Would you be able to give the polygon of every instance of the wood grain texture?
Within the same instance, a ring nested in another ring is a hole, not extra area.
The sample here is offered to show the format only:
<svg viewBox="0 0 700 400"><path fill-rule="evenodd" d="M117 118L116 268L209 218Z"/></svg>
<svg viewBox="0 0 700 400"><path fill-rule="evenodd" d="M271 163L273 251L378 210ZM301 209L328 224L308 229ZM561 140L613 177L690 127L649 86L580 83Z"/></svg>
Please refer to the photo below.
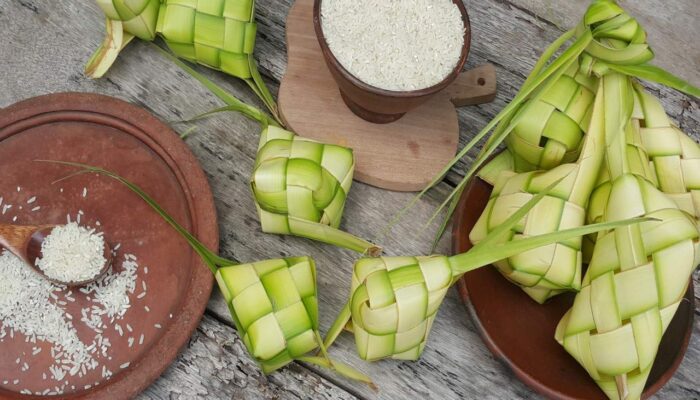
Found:
<svg viewBox="0 0 700 400"><path fill-rule="evenodd" d="M31 258L28 252L28 245L33 235L38 231L42 229L42 227L29 225L22 225L0 224L0 245L33 267L35 265L29 261L31 260L35 260L37 255L33 253Z"/></svg>
<svg viewBox="0 0 700 400"><path fill-rule="evenodd" d="M342 335L330 354L374 376L381 389L377 395L361 385L343 380L328 372L296 363L265 379L240 347L218 294L210 301L209 312L192 341L169 371L146 392L141 398L209 398L213 399L340 398L392 399L401 398L492 398L525 399L538 398L491 355L483 345L454 290L443 305L422 360L415 362L385 361L368 365L357 359L351 335ZM103 18L95 3L83 0L0 0L0 103L1 107L32 96L57 91L92 91L115 96L140 105L167 121L187 118L221 105L216 98L162 57L147 44L137 41L128 46L104 79L93 82L82 75L82 66L103 36ZM303 239L261 234L248 184L259 132L258 126L237 115L228 114L198 122L198 130L187 141L208 175L215 196L221 231L221 247L224 255L246 261L292 255L314 255L318 269L321 330L326 331L347 297L351 264L357 256L349 252ZM499 93L494 103L459 109L460 143L465 144L514 94L541 51L562 32L563 21L552 21L538 8L507 0L466 0L472 22L473 42L467 68L490 62L497 66ZM697 35L692 24L667 24L673 10L680 8L690 15L698 0L677 0L670 6L649 0L638 0L640 10L655 38L651 41L669 52L661 64L682 68L675 72L692 80L691 74L697 73L697 61L689 64L682 60L697 60L700 49L696 44L683 51L676 46L674 36L687 37L690 44ZM350 194L343 227L350 232L371 238L381 231L389 217L413 196L408 193L388 192L356 182ZM259 35L256 51L261 68L274 92L286 66L284 22L292 0L258 0ZM456 167L444 183L419 203L411 215L394 229L392 236L381 241L390 255L427 253L434 228L420 230L421 225L463 172L468 160ZM670 383L656 397L660 399L699 399L700 325L696 323L694 335L684 362ZM697 140L700 136L700 102L670 90L653 88L675 120ZM243 83L200 67L199 70L247 102L257 102ZM541 1L557 10L577 2L571 0ZM696 314L700 316L700 288L696 291ZM450 251L446 240L442 241L439 252ZM183 132L188 126L174 125Z"/></svg>
<svg viewBox="0 0 700 400"><path fill-rule="evenodd" d="M353 396L299 365L291 365L284 374L264 375L253 361L248 357L243 343L239 339L234 329L217 321L214 317L206 315L193 335L185 350L164 374L162 378L139 396L143 399L190 399L195 398L251 400L263 398L286 399L295 400L308 398L321 399L353 399Z"/></svg>

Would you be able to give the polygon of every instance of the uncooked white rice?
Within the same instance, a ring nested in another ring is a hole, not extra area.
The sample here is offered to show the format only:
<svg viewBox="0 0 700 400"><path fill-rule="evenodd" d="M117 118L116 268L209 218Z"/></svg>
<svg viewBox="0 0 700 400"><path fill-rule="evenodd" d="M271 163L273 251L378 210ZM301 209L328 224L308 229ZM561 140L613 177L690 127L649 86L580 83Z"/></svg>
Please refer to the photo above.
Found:
<svg viewBox="0 0 700 400"><path fill-rule="evenodd" d="M102 270L106 261L104 254L104 240L102 236L96 233L94 229L88 229L73 222L68 224L54 228L48 236L43 240L41 249L42 257L36 260L36 265L50 278L64 283L85 281L95 278Z"/></svg>
<svg viewBox="0 0 700 400"><path fill-rule="evenodd" d="M99 368L103 359L113 359L109 353L111 346L110 340L102 335L105 329L124 317L131 306L129 297L134 294L137 284L137 259L133 254L125 255L118 272L111 269L94 283L79 289L80 294L92 304L82 309L80 321L73 323L73 316L65 307L76 301L72 290L53 284L40 276L9 252L0 251L0 342L15 338L15 332L24 335L24 341L31 343L46 343L54 363L42 375L42 381L52 382L58 386L47 388L37 394L63 394L69 387L75 391L75 385L68 385L72 376L84 377L89 372ZM15 360L21 372L29 371L32 357L37 357L43 348L35 345L27 355L28 359L19 358ZM94 339L78 337L76 328L80 323L94 332ZM110 379L113 373L102 366L102 379ZM29 394L30 390L17 387L18 391ZM20 385L20 380L16 379L11 383L16 386ZM141 299L147 293L142 285ZM5 380L2 385L7 385L9 381Z"/></svg>
<svg viewBox="0 0 700 400"><path fill-rule="evenodd" d="M440 82L452 71L459 61L464 41L464 24L458 7L450 0L322 0L321 18L324 37L335 57L349 72L362 81L378 88L396 91L415 90L430 87Z"/></svg>

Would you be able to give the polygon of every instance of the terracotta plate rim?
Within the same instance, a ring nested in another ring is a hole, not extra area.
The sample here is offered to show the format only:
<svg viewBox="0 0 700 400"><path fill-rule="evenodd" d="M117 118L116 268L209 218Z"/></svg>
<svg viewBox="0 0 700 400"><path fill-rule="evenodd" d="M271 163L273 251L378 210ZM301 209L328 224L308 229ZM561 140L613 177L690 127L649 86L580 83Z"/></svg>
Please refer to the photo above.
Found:
<svg viewBox="0 0 700 400"><path fill-rule="evenodd" d="M216 211L212 192L202 167L189 148L172 129L143 108L116 98L94 93L65 92L43 95L20 101L0 110L0 143L12 134L6 129L33 117L48 115L55 112L93 113L115 119L132 126L144 133L152 142L148 144L137 138L145 147L150 148L173 173L187 202L193 233L209 248L217 252L219 235ZM104 384L90 390L56 397L62 399L125 399L132 398L152 384L172 363L189 340L204 314L213 286L213 277L204 263L192 252L192 276L177 313L173 313L173 318L168 328L142 357L128 369ZM0 395L0 400L38 397L3 391Z"/></svg>

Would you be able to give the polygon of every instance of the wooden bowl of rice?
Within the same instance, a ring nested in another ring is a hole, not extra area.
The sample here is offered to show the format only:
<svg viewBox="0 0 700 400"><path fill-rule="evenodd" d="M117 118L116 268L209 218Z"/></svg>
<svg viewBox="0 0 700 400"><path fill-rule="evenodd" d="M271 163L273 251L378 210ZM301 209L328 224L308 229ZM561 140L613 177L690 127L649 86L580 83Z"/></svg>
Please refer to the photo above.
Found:
<svg viewBox="0 0 700 400"><path fill-rule="evenodd" d="M471 36L470 23L467 11L461 0L451 0L461 16L463 30L455 32L455 24L447 24L438 19L446 14L424 15L420 11L415 19L405 18L406 21L416 22L428 18L429 29L422 29L402 20L401 10L388 13L394 20L384 24L374 24L371 29L351 29L386 10L376 10L381 7L402 6L411 6L412 2L374 2L375 7L350 10L333 10L322 3L332 3L337 9L344 0L315 0L313 14L314 28L325 61L340 90L344 102L358 116L372 123L388 123L398 120L407 112L419 106L450 85L461 73L469 52ZM373 35L384 39L397 32L404 35L393 40L375 41ZM335 26L323 20L334 12L339 21L335 21ZM451 62L436 61L429 58L440 57L448 52ZM362 7L362 2L354 1L355 6L346 1L349 7ZM444 25L451 25L451 32L443 32ZM450 22L455 22L455 16L453 11ZM460 47L454 46L462 38ZM409 62L410 57L417 61ZM341 40L333 42L339 36Z"/></svg>

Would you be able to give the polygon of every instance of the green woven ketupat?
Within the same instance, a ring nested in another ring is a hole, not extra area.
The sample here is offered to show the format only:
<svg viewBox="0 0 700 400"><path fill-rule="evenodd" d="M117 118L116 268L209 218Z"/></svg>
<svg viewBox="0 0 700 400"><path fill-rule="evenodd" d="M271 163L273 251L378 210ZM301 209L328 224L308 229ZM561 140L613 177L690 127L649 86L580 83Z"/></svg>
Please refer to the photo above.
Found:
<svg viewBox="0 0 700 400"><path fill-rule="evenodd" d="M308 256L295 258L279 259L230 266L219 268L215 276L229 308L238 331L249 352L261 366L263 372L269 373L318 348L318 312L316 286L316 274L314 262Z"/></svg>
<svg viewBox="0 0 700 400"><path fill-rule="evenodd" d="M589 131L578 161L574 164L563 164L549 171L517 173L503 170L497 179L489 201L470 234L470 240L474 243L479 243L534 196L552 184L556 185L503 240L518 240L526 237L585 225L586 205L593 189L603 158L605 145L603 123L603 96L596 96L590 126L585 127ZM567 242L556 243L516 255L494 263L501 273L519 286L536 301L542 303L549 298L564 291L579 290L581 285L582 266L581 237Z"/></svg>
<svg viewBox="0 0 700 400"><path fill-rule="evenodd" d="M657 352L663 334L674 315L687 287L691 273L700 260L697 228L688 215L677 209L675 204L646 180L633 175L627 175L616 179L608 208L610 219L633 216L645 216L659 218L662 222L645 222L634 228L621 228L599 237L581 291L577 295L573 306L559 323L555 337L564 347L586 370L611 399L622 398L623 386L629 393L629 399L638 399L641 395Z"/></svg>
<svg viewBox="0 0 700 400"><path fill-rule="evenodd" d="M634 105L631 124L625 132L628 172L646 180L664 193L677 204L679 208L700 221L700 146L671 123L659 101L637 84L634 84ZM606 169L602 169L595 189L592 194L587 212L587 222L600 222L604 220L605 207L611 188L610 177ZM589 261L595 241L595 237L585 237L584 242L584 261Z"/></svg>
<svg viewBox="0 0 700 400"><path fill-rule="evenodd" d="M366 241L339 230L347 194L351 187L354 169L354 159L352 150L341 146L325 144L302 138L280 127L268 126L262 132L257 156L251 181L251 186L255 199L263 232L269 233L297 235L348 248L363 253L378 254L379 248Z"/></svg>
<svg viewBox="0 0 700 400"><path fill-rule="evenodd" d="M255 0L96 0L106 15L106 35L102 43L91 57L85 67L85 73L92 78L98 78L104 75L114 62L122 49L135 37L152 42L158 33L174 53L179 57L208 66L244 80L266 106L278 124L279 117L276 103L260 75L253 55L257 29L255 21ZM211 85L207 85L213 92L230 106L240 109L238 100Z"/></svg>
<svg viewBox="0 0 700 400"><path fill-rule="evenodd" d="M254 0L165 0L161 6L158 21L157 29L173 52L180 57L214 68L243 79L252 78L251 66L257 28L254 19Z"/></svg>
<svg viewBox="0 0 700 400"><path fill-rule="evenodd" d="M639 23L611 0L598 0L590 7L576 31L579 40L590 32L592 38L580 55L565 67L561 75L546 82L499 124L504 131L509 125L511 130L506 139L514 170L520 172L551 168L573 160L577 157L590 117L597 84L597 77L605 74L610 67L643 65L654 57L646 39L646 32ZM540 73L542 65L536 67L528 81L532 80Z"/></svg>
<svg viewBox="0 0 700 400"><path fill-rule="evenodd" d="M656 220L614 229L597 236L588 269L572 307L559 324L555 337L585 369L611 399L636 399L640 398L664 333L686 291L691 274L700 260L700 234L693 218L681 210L675 202L655 187L653 177L648 173L649 161L640 142L640 120L632 117L639 114L630 78L612 72L603 78L603 87L606 117L604 123L607 141L605 169L601 175L602 184L596 188L589 206L589 218L610 221L649 216Z"/></svg>
<svg viewBox="0 0 700 400"><path fill-rule="evenodd" d="M360 259L354 266L352 278L351 299L344 312L344 316L335 323L343 326L348 317L352 314L351 323L359 356L363 359L371 361L386 358L409 360L415 360L419 358L424 348L438 309L448 289L453 282L451 267L447 257L441 256L430 257L389 257ZM340 333L337 325L329 331ZM332 342L335 336L326 340Z"/></svg>
<svg viewBox="0 0 700 400"><path fill-rule="evenodd" d="M505 235L537 205L551 190L555 189L555 184L550 184L540 193L532 197L483 240L467 252L449 257L438 255L423 257L396 257L364 258L355 262L349 299L330 329L324 342L326 347L330 346L344 329L353 331L359 356L363 359L371 361L387 358L417 360L424 349L437 312L450 286L466 273L499 260L558 242L568 242L586 234L613 228L613 225L576 227L506 242L499 240ZM626 225L634 221L619 221L612 224L620 226Z"/></svg>
<svg viewBox="0 0 700 400"><path fill-rule="evenodd" d="M553 85L545 90L542 95L524 102L514 117L520 119L506 139L509 150L514 153L515 171L528 171L551 168L564 163L574 162L577 158L580 150L583 136L587 131L593 107L593 102L597 86L597 79L587 75L580 70L578 63L573 63Z"/></svg>

